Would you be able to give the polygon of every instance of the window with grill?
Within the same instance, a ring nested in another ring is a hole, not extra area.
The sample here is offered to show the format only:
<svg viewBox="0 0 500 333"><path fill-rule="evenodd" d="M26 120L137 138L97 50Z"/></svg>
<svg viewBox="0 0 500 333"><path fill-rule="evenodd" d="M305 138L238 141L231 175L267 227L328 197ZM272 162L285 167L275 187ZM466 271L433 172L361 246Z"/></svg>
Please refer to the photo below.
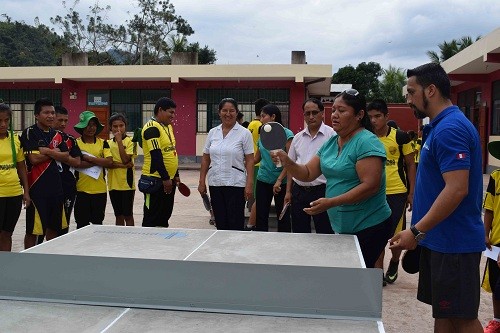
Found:
<svg viewBox="0 0 500 333"><path fill-rule="evenodd" d="M118 112L126 115L128 122L127 131L132 131L137 128L142 126L153 116L155 103L160 97L170 97L171 93L169 89L162 90L154 89L143 90L122 89L118 90L110 90L110 109L111 113Z"/></svg>
<svg viewBox="0 0 500 333"><path fill-rule="evenodd" d="M206 133L212 128L218 126L221 122L218 113L218 105L221 100L228 97L233 98L237 101L240 112L244 114L244 121L250 121L254 119L255 115L254 102L260 98L264 98L270 101L270 103L277 105L281 109L283 125L288 128L289 118L289 112L290 96L289 89L199 89L197 92L197 133Z"/></svg>
<svg viewBox="0 0 500 333"><path fill-rule="evenodd" d="M34 104L37 99L44 98L50 99L56 105L61 105L61 90L51 89L18 89L12 90L6 89L4 90L0 90L0 98L2 101L10 106L13 112L12 121L14 131L21 131L35 123L34 108Z"/></svg>

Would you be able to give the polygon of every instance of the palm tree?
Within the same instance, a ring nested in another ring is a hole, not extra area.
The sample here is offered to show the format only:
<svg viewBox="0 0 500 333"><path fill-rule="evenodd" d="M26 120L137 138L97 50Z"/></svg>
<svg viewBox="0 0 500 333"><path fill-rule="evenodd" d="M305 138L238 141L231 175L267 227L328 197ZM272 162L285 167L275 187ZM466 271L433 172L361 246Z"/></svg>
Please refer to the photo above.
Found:
<svg viewBox="0 0 500 333"><path fill-rule="evenodd" d="M185 51L188 45L188 43L187 39L184 35L178 34L177 35L173 35L169 36L169 42L168 42L170 50L173 52L181 52Z"/></svg>
<svg viewBox="0 0 500 333"><path fill-rule="evenodd" d="M405 71L401 68L390 65L388 68L383 70L383 75L382 80L380 84L380 90L384 99L389 103L404 103L405 101L402 91L403 86L406 84L406 76Z"/></svg>
<svg viewBox="0 0 500 333"><path fill-rule="evenodd" d="M437 44L440 50L440 54L434 51L427 51L426 53L429 57L432 62L436 63L440 63L450 58L474 43L473 39L469 36L464 36L457 40L455 38L449 42L445 41L443 43ZM478 36L475 41L479 40L482 36Z"/></svg>

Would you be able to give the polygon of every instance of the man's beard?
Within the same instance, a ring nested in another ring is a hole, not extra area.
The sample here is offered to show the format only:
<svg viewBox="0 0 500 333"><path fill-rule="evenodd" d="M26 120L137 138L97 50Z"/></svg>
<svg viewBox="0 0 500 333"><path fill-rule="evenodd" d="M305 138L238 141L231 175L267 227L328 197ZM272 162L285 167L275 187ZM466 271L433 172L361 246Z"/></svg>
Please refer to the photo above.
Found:
<svg viewBox="0 0 500 333"><path fill-rule="evenodd" d="M416 108L413 108L413 112L415 117L418 119L423 119L427 117L427 115L421 111Z"/></svg>
<svg viewBox="0 0 500 333"><path fill-rule="evenodd" d="M429 116L423 111L419 110L416 106L412 104L411 106L413 110L414 116L418 119L423 119ZM423 97L423 109L426 110L428 106L428 100L424 95Z"/></svg>

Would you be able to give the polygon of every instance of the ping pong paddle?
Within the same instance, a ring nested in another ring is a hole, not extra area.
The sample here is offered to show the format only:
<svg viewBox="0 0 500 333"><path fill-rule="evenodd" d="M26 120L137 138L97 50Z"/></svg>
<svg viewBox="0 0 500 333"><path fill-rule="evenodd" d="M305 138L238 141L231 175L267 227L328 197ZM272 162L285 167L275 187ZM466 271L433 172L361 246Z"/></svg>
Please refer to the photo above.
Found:
<svg viewBox="0 0 500 333"><path fill-rule="evenodd" d="M287 202L283 207L283 208L279 216L278 220L281 220L284 216L287 210L290 205L290 202Z"/></svg>
<svg viewBox="0 0 500 333"><path fill-rule="evenodd" d="M211 217L209 223L211 225L215 225L215 219L211 205L211 202L209 197L207 193L205 193L201 195L203 200L204 205L206 210L210 212Z"/></svg>
<svg viewBox="0 0 500 333"><path fill-rule="evenodd" d="M210 199L207 193L205 193L201 195L202 197L204 206L207 211L211 211L212 209Z"/></svg>
<svg viewBox="0 0 500 333"><path fill-rule="evenodd" d="M419 272L419 268L420 256L421 249L420 245L416 245L418 246L413 250L407 250L404 254L402 260L402 267L407 273L412 274Z"/></svg>
<svg viewBox="0 0 500 333"><path fill-rule="evenodd" d="M268 122L261 127L260 134L260 139L263 146L268 150L272 152L280 150L285 149L286 144L287 140L286 133L283 126L277 122ZM275 163L276 167L281 167L281 160L280 162Z"/></svg>
<svg viewBox="0 0 500 333"><path fill-rule="evenodd" d="M191 193L190 189L184 183L180 182L177 185L179 192L186 197L188 197Z"/></svg>

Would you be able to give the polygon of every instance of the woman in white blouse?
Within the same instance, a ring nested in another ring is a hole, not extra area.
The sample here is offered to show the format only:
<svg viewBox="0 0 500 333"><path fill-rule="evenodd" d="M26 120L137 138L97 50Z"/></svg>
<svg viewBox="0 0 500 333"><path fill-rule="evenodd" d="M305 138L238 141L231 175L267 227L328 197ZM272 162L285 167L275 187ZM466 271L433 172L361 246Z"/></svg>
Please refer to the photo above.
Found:
<svg viewBox="0 0 500 333"><path fill-rule="evenodd" d="M219 104L218 109L221 125L211 129L208 135L202 158L198 190L202 195L207 192L206 180L208 175L208 185L210 192L213 212L215 216L216 225L218 230L244 230L244 215L245 203L253 194L253 166L254 152L252 135L249 130L237 123L238 105L233 98L223 98Z"/></svg>

